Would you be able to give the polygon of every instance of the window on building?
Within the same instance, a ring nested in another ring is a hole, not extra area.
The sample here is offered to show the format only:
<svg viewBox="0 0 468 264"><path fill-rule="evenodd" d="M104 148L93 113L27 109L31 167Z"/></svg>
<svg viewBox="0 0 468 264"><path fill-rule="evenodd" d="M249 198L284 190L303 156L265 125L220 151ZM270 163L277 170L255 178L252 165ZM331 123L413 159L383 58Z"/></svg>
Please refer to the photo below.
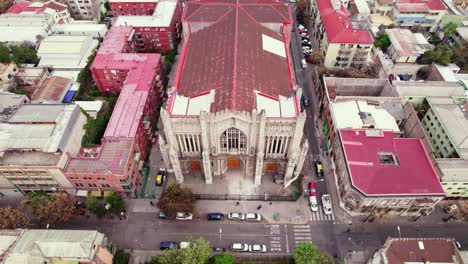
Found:
<svg viewBox="0 0 468 264"><path fill-rule="evenodd" d="M244 133L239 130L235 128L229 128L229 129L222 133L220 137L220 141L221 151L227 152L238 151L246 151L247 149L247 139Z"/></svg>
<svg viewBox="0 0 468 264"><path fill-rule="evenodd" d="M93 183L88 183L88 186L91 187L97 187L97 185Z"/></svg>
<svg viewBox="0 0 468 264"><path fill-rule="evenodd" d="M386 152L382 152L378 153L380 164L387 165L399 165L399 162L397 158L394 153Z"/></svg>

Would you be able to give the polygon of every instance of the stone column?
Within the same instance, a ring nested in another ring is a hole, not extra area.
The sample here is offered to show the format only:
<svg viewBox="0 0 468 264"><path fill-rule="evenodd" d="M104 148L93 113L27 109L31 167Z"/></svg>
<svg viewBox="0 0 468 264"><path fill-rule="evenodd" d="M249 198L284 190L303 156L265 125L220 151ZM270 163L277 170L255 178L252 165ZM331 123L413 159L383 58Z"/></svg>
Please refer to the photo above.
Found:
<svg viewBox="0 0 468 264"><path fill-rule="evenodd" d="M260 113L260 119L259 132L257 148L255 172L254 184L256 185L260 185L262 176L264 159L265 132L266 118L265 112L263 109Z"/></svg>
<svg viewBox="0 0 468 264"><path fill-rule="evenodd" d="M209 141L207 124L208 120L206 112L202 112L200 115L200 123L202 138L202 150L203 166L206 184L212 184L212 168L210 156L209 145Z"/></svg>
<svg viewBox="0 0 468 264"><path fill-rule="evenodd" d="M161 135L158 137L158 141L161 154L167 171L172 173L173 172L172 165L170 161L168 150L168 147L166 143L163 135Z"/></svg>
<svg viewBox="0 0 468 264"><path fill-rule="evenodd" d="M291 180L292 176L293 178L293 173L299 157L298 151L296 150L300 149L300 144L303 137L303 131L306 118L306 116L305 112L302 112L296 119L296 123L292 140L291 140L289 152L288 156L290 157L288 163L285 175L285 183L286 183Z"/></svg>
<svg viewBox="0 0 468 264"><path fill-rule="evenodd" d="M286 188L287 187L294 181L298 178L301 172L308 153L309 145L307 140L305 140L302 146L299 156L294 156L294 158L290 159L288 163L287 171L287 173L291 173L288 170L292 170L292 178L287 178L285 177L284 187Z"/></svg>
<svg viewBox="0 0 468 264"><path fill-rule="evenodd" d="M182 172L178 154L177 155L177 151L171 146L170 147L169 154L170 158L173 168L173 172L175 176L178 183L183 183L184 179L183 173Z"/></svg>

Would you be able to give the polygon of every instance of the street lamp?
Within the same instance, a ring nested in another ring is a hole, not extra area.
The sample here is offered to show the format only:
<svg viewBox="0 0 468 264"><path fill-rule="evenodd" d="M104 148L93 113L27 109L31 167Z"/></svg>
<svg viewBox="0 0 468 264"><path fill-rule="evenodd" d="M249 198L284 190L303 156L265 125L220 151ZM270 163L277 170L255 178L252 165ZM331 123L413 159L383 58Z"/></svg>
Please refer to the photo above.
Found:
<svg viewBox="0 0 468 264"><path fill-rule="evenodd" d="M401 238L401 231L400 226L397 226L397 228L399 235L400 240Z"/></svg>

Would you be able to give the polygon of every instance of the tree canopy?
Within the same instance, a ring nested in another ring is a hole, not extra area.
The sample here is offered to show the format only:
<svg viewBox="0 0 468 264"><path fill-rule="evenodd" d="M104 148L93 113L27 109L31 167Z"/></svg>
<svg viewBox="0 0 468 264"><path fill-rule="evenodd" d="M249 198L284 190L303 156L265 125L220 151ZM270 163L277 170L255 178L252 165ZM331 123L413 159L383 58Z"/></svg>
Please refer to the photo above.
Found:
<svg viewBox="0 0 468 264"><path fill-rule="evenodd" d="M71 196L65 193L62 193L54 195L50 195L43 193L40 192L36 193L32 193L28 194L28 197L32 211L37 217L41 222L49 224L65 223L73 216L75 208L75 199Z"/></svg>
<svg viewBox="0 0 468 264"><path fill-rule="evenodd" d="M452 56L453 52L451 48L447 45L443 44L439 44L441 45L438 45L432 49L425 52L419 62L422 64L430 64L435 63L443 65L446 65L452 62Z"/></svg>
<svg viewBox="0 0 468 264"><path fill-rule="evenodd" d="M456 33L458 25L452 21L443 26L442 31L444 32L445 38Z"/></svg>
<svg viewBox="0 0 468 264"><path fill-rule="evenodd" d="M375 39L374 44L376 47L380 47L382 50L382 51L386 52L388 47L391 45L391 42L389 38L387 33L385 32L383 32Z"/></svg>
<svg viewBox="0 0 468 264"><path fill-rule="evenodd" d="M193 213L194 209L195 198L191 190L187 187L183 187L179 184L173 183L163 192L160 198L157 203L157 206L171 218L175 218L177 212Z"/></svg>
<svg viewBox="0 0 468 264"><path fill-rule="evenodd" d="M12 207L8 207L4 208L0 208L0 229L8 229L27 228L31 225L29 220L27 216L22 212L17 209L11 208Z"/></svg>
<svg viewBox="0 0 468 264"><path fill-rule="evenodd" d="M212 254L212 249L208 241L201 239L195 240L190 240L190 245L186 248L179 248L167 250L161 255L157 259L158 264L205 264L210 258Z"/></svg>
<svg viewBox="0 0 468 264"><path fill-rule="evenodd" d="M306 26L309 24L310 20L310 15L311 17L310 10L310 1L306 0L298 0L296 4L296 14L297 20L301 23Z"/></svg>
<svg viewBox="0 0 468 264"><path fill-rule="evenodd" d="M216 255L211 259L213 259L212 263L215 264L234 264L235 262L234 256L228 253L223 253Z"/></svg>
<svg viewBox="0 0 468 264"><path fill-rule="evenodd" d="M117 214L121 212L125 209L124 204L124 202L120 195L114 192L110 192L105 196L104 201L105 203L110 205L110 207L109 211L113 213Z"/></svg>
<svg viewBox="0 0 468 264"><path fill-rule="evenodd" d="M294 248L293 255L294 260L296 264L333 264L334 262L332 257L325 253L321 251L315 246L311 243L307 242L301 242Z"/></svg>
<svg viewBox="0 0 468 264"><path fill-rule="evenodd" d="M8 62L12 61L18 64L35 64L39 62L39 58L37 56L37 51L27 43L23 43L22 45L18 46L7 46L3 44L0 44L0 62Z"/></svg>

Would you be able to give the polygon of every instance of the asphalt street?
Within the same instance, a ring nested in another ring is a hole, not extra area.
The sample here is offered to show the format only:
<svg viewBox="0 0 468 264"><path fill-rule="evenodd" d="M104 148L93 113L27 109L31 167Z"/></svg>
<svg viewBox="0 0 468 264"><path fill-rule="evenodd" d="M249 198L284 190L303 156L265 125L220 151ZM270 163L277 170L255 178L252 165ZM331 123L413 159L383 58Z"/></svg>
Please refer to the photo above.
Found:
<svg viewBox="0 0 468 264"><path fill-rule="evenodd" d="M251 223L230 221L223 221L219 222L202 219L188 221L160 220L155 213L133 213L125 220L111 220L90 222L83 217L75 219L62 228L81 229L96 229L106 234L110 240L114 242L121 248L143 250L158 250L160 241L172 241L179 242L191 239L203 238L211 242L211 246L228 248L234 242L264 244L268 247L268 255L287 255L292 253L294 246L300 242L308 241L313 243L333 256L343 258L350 250L357 251L366 249L369 254L380 248L388 237L406 237L453 237L461 243L464 249L468 249L468 227L467 223L427 224L408 224L400 225L400 234L395 224L366 223L350 225L346 224L333 224L329 222L302 225L288 224Z"/></svg>

